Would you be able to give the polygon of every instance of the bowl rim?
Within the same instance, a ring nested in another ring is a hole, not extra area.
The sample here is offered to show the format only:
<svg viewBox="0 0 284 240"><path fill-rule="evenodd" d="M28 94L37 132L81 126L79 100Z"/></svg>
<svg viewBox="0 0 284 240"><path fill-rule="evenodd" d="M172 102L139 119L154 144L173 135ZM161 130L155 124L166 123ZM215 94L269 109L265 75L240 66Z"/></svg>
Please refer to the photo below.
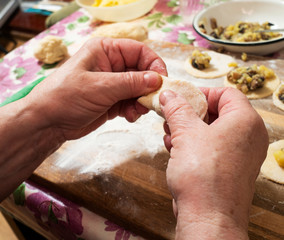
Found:
<svg viewBox="0 0 284 240"><path fill-rule="evenodd" d="M103 10L108 9L112 9L117 8L115 9L124 8L127 6L139 4L140 2L149 1L151 1L149 0L138 0L134 1L134 2L122 5L113 6L105 7L97 6L99 7L94 7L95 9L101 9ZM84 7L93 8L93 7L92 5L88 5L81 3L81 1L80 0L76 0L76 2L79 6ZM158 0L151 0L152 1L156 3L154 4L156 4Z"/></svg>
<svg viewBox="0 0 284 240"><path fill-rule="evenodd" d="M225 5L230 4L233 2L246 2L244 3L253 2L259 2L270 3L275 2L273 3L278 3L284 6L284 1L274 0L249 0L251 1L243 0L230 0L232 1L223 2L213 5L202 10L195 15L193 19L192 24L193 28L197 34L209 41L212 42L220 44L235 46L248 46L253 47L251 46L267 45L272 44L283 41L284 39L284 35L281 37L269 40L263 41L242 42L233 42L231 41L218 39L214 38L207 34L202 33L199 29L198 25L197 20L200 16L201 15L209 9L215 8L216 7L220 5Z"/></svg>

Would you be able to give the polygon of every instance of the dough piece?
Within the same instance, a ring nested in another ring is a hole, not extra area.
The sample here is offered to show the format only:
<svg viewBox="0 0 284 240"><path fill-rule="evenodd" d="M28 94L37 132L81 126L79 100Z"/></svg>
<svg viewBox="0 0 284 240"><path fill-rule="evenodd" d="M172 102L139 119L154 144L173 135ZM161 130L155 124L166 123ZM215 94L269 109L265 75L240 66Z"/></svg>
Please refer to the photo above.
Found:
<svg viewBox="0 0 284 240"><path fill-rule="evenodd" d="M66 57L67 55L68 57L68 52L67 48L63 43L61 38L55 36L49 35L42 39L37 47L34 52L34 56L40 61L47 64L52 64L60 61Z"/></svg>
<svg viewBox="0 0 284 240"><path fill-rule="evenodd" d="M270 79L266 79L264 83L264 86L256 90L247 92L245 95L249 98L247 99L258 99L266 97L271 95L279 85L280 83L280 81L277 75L275 75L275 77ZM230 87L237 88L237 85L229 81L228 81L227 77L225 77L224 84L226 87Z"/></svg>
<svg viewBox="0 0 284 240"><path fill-rule="evenodd" d="M208 106L207 103L205 95L196 87L188 81L176 80L168 78L169 77L162 76L163 82L161 88L155 92L149 94L145 96L139 97L138 102L149 109L156 111L159 115L163 117L159 101L159 96L161 92L167 89L175 92L182 96L191 104L195 111L201 119L204 119L206 115Z"/></svg>
<svg viewBox="0 0 284 240"><path fill-rule="evenodd" d="M228 66L228 64L235 61L232 57L227 55L218 53L213 51L206 51L206 52L211 58L209 68L206 68L202 70L197 69L192 66L191 61L191 55L185 62L185 70L190 74L195 77L200 78L210 79L220 77L225 75L233 68Z"/></svg>
<svg viewBox="0 0 284 240"><path fill-rule="evenodd" d="M136 23L132 23L120 22L121 23L117 23L105 25L99 27L93 32L93 36L96 37L101 37L120 38L127 38L139 41L143 41L147 39L148 37L148 30L141 24Z"/></svg>
<svg viewBox="0 0 284 240"><path fill-rule="evenodd" d="M284 103L280 100L278 96L279 96L279 94L284 92L284 83L283 83L274 91L273 96L273 102L275 106L284 111Z"/></svg>
<svg viewBox="0 0 284 240"><path fill-rule="evenodd" d="M261 168L261 172L265 178L266 178L275 182L279 183L284 184L284 168L280 167L275 159L273 155L274 152L281 149L282 148L284 148L284 140L280 140L270 144L268 149L267 156Z"/></svg>

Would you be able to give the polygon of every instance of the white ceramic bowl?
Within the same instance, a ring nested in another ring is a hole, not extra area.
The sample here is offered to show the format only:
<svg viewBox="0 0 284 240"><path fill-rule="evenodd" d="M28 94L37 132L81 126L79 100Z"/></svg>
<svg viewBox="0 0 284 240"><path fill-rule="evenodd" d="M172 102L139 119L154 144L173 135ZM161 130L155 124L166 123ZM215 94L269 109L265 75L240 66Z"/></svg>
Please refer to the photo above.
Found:
<svg viewBox="0 0 284 240"><path fill-rule="evenodd" d="M82 7L86 9L95 19L97 19L108 22L118 22L132 20L138 18L142 16L151 10L157 2L157 0L138 0L134 2L129 4L111 7L93 7L94 0L76 0L77 4Z"/></svg>
<svg viewBox="0 0 284 240"><path fill-rule="evenodd" d="M210 18L216 18L218 26L222 26L224 27L239 21L253 22L257 22L261 24L267 21L274 24L271 28L284 28L284 1L276 0L232 0L230 1L221 3L207 8L199 12L195 17L193 21L193 26L196 32L207 40L208 40L211 45L218 47L224 47L226 50L234 52L244 52L259 55L265 55L273 53L283 48L284 48L284 37L260 42L232 42L228 40L223 40L217 39L209 35L212 31L210 24ZM208 34L201 33L199 26L198 28L199 22L204 19L206 19L205 28Z"/></svg>

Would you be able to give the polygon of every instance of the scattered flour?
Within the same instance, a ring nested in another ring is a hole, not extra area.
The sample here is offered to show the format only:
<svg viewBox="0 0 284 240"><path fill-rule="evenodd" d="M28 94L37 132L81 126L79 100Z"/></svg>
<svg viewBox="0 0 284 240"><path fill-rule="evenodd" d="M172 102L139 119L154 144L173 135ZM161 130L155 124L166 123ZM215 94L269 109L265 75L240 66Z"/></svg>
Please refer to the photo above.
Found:
<svg viewBox="0 0 284 240"><path fill-rule="evenodd" d="M123 118L118 117L107 122L95 131L80 139L68 142L64 147L64 154L59 154L54 164L58 167L70 170L73 169L81 173L87 173L91 172L97 174L109 171L113 168L124 163L125 162L139 157L143 154L153 157L158 153L164 150L163 135L163 122L164 120L155 113L151 111L146 115L144 115L134 123L129 123Z"/></svg>

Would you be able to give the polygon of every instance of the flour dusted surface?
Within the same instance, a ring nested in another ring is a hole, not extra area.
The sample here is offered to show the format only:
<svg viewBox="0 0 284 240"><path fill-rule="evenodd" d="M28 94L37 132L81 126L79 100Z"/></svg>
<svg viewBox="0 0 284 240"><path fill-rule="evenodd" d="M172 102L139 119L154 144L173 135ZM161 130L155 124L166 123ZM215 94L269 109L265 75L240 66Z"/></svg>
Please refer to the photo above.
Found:
<svg viewBox="0 0 284 240"><path fill-rule="evenodd" d="M163 140L163 119L153 112L149 112L148 114L142 116L134 123L129 123L123 118L118 117L107 122L95 131L80 139L68 142L64 146L64 157L57 158L54 164L58 167L68 170L75 170L79 173L93 173L98 174L109 171L115 167L133 159L146 155L154 158L156 154L165 151Z"/></svg>

